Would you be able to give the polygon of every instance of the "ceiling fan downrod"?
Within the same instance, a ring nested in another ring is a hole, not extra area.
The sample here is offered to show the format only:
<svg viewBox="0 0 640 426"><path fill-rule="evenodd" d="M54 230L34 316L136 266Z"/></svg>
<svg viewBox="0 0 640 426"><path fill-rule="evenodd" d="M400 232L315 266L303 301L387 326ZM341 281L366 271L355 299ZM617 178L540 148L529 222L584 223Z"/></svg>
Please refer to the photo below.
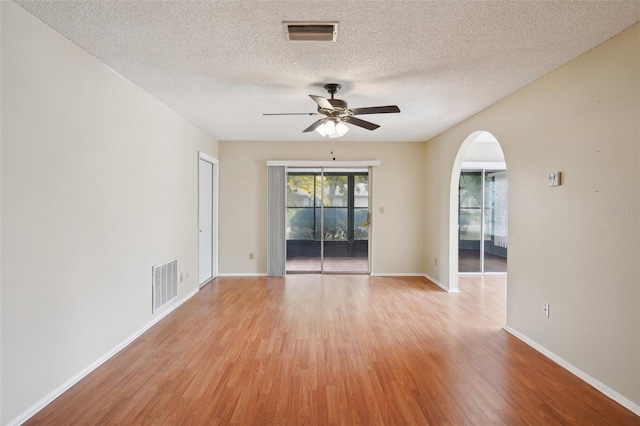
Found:
<svg viewBox="0 0 640 426"><path fill-rule="evenodd" d="M334 99L334 96L341 87L341 85L336 83L330 83L324 85L325 91L326 89L331 96L331 99Z"/></svg>

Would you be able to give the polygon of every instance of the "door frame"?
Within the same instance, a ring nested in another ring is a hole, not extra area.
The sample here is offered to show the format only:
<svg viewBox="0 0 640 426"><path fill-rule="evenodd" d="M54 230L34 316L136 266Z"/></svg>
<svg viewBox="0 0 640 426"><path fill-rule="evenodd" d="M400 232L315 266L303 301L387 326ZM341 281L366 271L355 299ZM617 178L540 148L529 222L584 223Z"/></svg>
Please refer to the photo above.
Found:
<svg viewBox="0 0 640 426"><path fill-rule="evenodd" d="M219 199L219 165L218 160L207 154L199 151L198 154L198 203L196 217L197 215L197 225L196 229L198 236L198 287L201 288L210 282L218 276L218 221ZM212 217L211 231L212 233L212 257L211 261L212 269L212 276L202 282L199 282L200 262L200 255L199 242L200 234L199 230L200 214L200 184L199 180L200 172L200 162L201 160L211 164L212 168Z"/></svg>
<svg viewBox="0 0 640 426"><path fill-rule="evenodd" d="M294 160L267 160L267 166L285 167L285 177L287 168L319 168L323 169L328 168L351 169L362 169L367 168L369 171L369 208L371 213L374 199L373 194L373 167L377 166L381 166L381 160L347 161L316 161ZM368 250L368 270L367 274L372 274L374 263L373 254L374 226L372 222L373 215L370 215L370 219L369 224L370 228ZM284 215L281 220L285 220Z"/></svg>

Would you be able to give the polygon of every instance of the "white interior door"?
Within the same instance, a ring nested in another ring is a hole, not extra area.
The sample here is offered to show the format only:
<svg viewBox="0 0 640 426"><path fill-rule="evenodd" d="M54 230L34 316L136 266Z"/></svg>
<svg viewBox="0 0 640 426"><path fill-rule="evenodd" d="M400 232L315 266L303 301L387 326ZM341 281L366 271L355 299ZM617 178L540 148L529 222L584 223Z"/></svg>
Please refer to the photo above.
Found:
<svg viewBox="0 0 640 426"><path fill-rule="evenodd" d="M199 160L199 262L199 285L203 285L214 277L214 190L215 176L213 163L201 158Z"/></svg>

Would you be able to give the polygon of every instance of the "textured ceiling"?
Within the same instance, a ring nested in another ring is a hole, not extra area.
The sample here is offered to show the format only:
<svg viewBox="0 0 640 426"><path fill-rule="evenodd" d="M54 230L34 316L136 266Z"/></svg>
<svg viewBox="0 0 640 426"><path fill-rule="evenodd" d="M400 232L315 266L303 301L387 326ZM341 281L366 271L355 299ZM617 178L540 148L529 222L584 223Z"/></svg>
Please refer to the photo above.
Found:
<svg viewBox="0 0 640 426"><path fill-rule="evenodd" d="M322 140L319 134L301 132L317 119L309 116L261 116L265 113L316 111L309 94L328 96L322 85L333 81L343 86L337 97L348 101L351 108L397 104L403 113L362 117L382 126L374 132L354 127L342 140L371 141L425 141L599 44L640 20L640 1L290 1L195 1L181 2L85 1L17 1L21 6L219 140ZM282 21L339 21L338 36L336 42L285 42Z"/></svg>

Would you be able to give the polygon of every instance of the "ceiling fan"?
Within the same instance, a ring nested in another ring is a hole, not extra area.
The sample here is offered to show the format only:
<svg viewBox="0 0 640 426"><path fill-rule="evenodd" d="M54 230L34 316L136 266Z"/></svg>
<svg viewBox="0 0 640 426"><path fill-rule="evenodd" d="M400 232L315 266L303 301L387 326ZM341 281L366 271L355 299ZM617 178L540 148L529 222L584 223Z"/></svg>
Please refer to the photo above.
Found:
<svg viewBox="0 0 640 426"><path fill-rule="evenodd" d="M345 135L349 129L345 123L357 126L371 131L377 129L379 125L357 118L356 115L391 113L399 113L400 109L395 105L359 108L349 109L346 101L339 99L335 99L334 96L341 87L340 84L332 83L324 85L324 87L332 97L329 99L314 95L309 95L318 106L317 112L309 113L286 113L264 114L262 115L296 115L325 116L314 123L302 132L311 132L315 130L323 136L328 136L331 138L335 138Z"/></svg>

